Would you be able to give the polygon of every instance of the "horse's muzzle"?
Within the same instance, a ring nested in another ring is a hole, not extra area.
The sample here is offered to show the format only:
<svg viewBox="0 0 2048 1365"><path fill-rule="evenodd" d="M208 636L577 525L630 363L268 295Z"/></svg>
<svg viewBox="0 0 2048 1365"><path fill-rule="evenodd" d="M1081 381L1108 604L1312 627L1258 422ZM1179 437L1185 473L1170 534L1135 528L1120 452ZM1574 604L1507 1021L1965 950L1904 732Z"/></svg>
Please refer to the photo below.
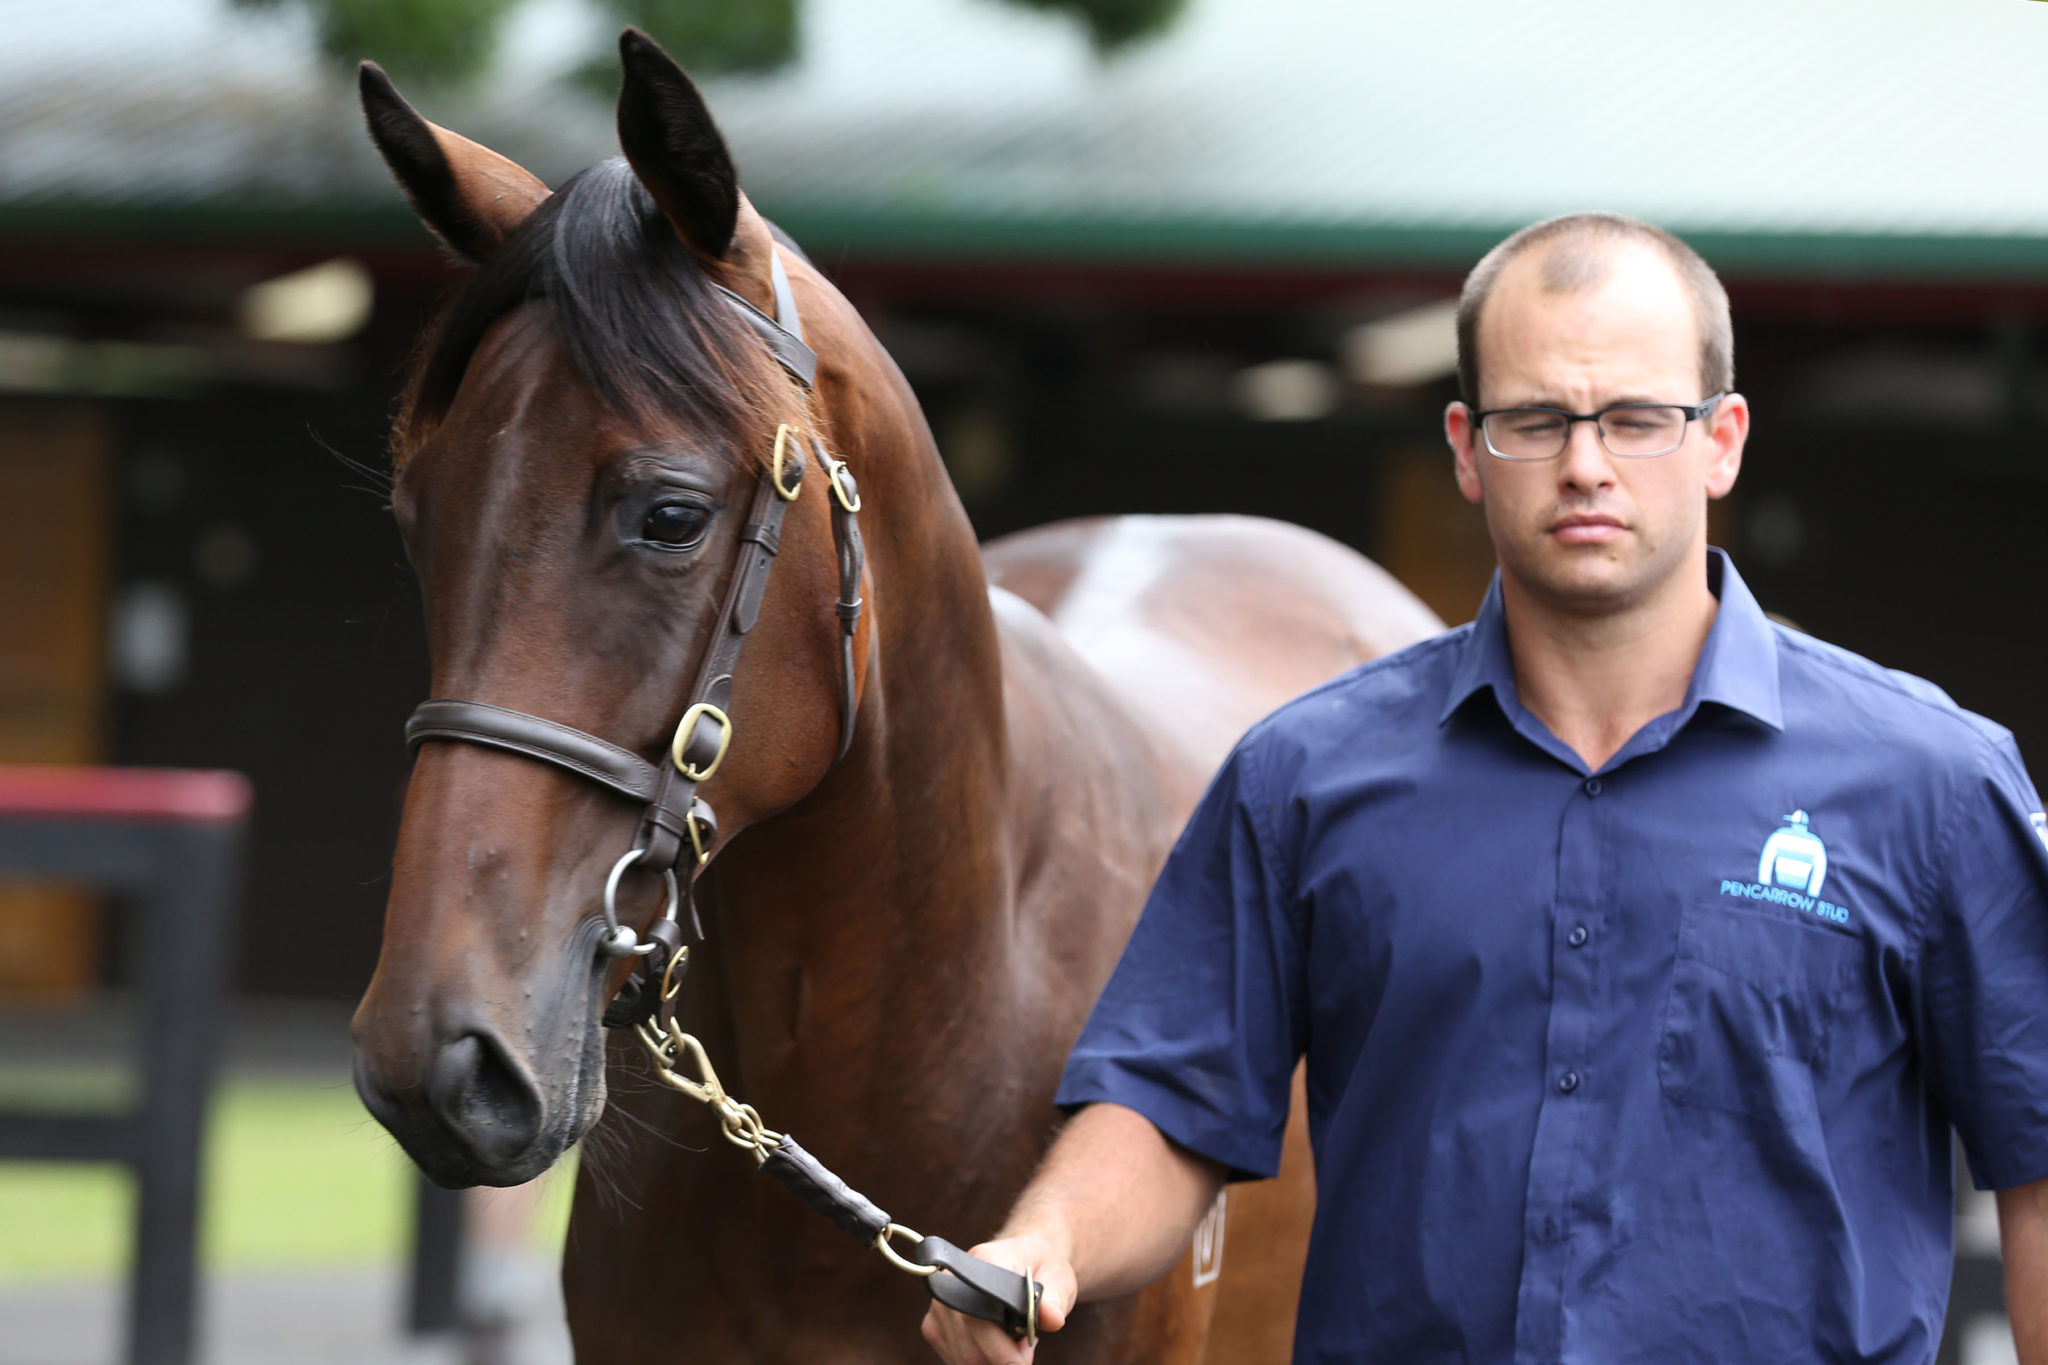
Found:
<svg viewBox="0 0 2048 1365"><path fill-rule="evenodd" d="M500 1041L487 1033L469 1032L439 1047L424 1086L401 1091L383 1083L371 1058L359 1048L355 1068L356 1087L367 1109L387 1128L426 1175L436 1183L451 1188L522 1183L544 1171L559 1156L562 1144L551 1141L544 1100L532 1077L513 1060Z"/></svg>

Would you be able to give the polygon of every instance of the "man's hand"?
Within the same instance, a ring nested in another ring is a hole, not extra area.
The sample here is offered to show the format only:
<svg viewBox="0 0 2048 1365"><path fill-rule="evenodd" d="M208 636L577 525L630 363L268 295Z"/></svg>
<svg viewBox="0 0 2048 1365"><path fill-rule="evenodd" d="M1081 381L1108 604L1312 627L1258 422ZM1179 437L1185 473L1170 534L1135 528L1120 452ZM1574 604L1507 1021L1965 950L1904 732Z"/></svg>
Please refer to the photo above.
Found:
<svg viewBox="0 0 2048 1365"><path fill-rule="evenodd" d="M1186 1249L1196 1224L1214 1201L1225 1172L1220 1164L1175 1145L1138 1112L1112 1103L1096 1103L1082 1110L1063 1130L998 1236L970 1253L1040 1282L1044 1287L1039 1312L1039 1331L1059 1331L1078 1299L1099 1300L1135 1292L1165 1272ZM1020 1365L1033 1359L1034 1350L991 1323L967 1317L934 1302L923 1321L924 1337L950 1365Z"/></svg>
<svg viewBox="0 0 2048 1365"><path fill-rule="evenodd" d="M970 1254L1041 1282L1043 1289L1039 1305L1039 1332L1059 1331L1076 1298L1076 1278L1068 1258L1041 1235L1028 1233L982 1244L970 1249ZM1014 1339L996 1323L968 1316L933 1301L921 1325L925 1338L948 1365L1027 1365L1035 1354L1032 1344Z"/></svg>

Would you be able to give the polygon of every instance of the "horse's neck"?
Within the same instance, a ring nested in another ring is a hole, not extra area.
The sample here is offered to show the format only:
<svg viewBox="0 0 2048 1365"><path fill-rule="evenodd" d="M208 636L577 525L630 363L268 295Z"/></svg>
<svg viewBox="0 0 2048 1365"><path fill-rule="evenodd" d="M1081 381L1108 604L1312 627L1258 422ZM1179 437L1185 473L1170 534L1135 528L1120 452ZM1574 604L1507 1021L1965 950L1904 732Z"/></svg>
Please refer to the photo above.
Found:
<svg viewBox="0 0 2048 1365"><path fill-rule="evenodd" d="M743 833L720 858L711 877L710 956L726 982L724 1012L746 1066L821 1067L851 1085L843 1054L872 1050L892 1014L945 1015L956 987L976 979L1000 993L1012 828L1006 810L1009 751L1000 644L977 545L927 436L888 458L848 448L862 486L870 571L872 639L856 737L849 753L799 806Z"/></svg>

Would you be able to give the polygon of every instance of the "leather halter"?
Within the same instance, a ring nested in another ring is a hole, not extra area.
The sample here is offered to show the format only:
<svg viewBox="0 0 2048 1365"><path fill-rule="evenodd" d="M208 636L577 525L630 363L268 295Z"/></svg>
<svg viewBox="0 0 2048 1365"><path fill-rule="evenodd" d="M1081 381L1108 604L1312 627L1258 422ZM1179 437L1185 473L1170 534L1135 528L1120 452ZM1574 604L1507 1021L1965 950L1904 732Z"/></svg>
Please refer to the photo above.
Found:
<svg viewBox="0 0 2048 1365"><path fill-rule="evenodd" d="M704 937L689 890L717 847L716 815L697 789L719 769L734 731L727 712L740 647L755 624L777 554L787 508L800 496L808 463L802 447L806 442L827 475L840 583L834 610L839 622L842 682L840 736L835 761L845 756L854 735L858 695L853 646L862 609L863 544L856 517L861 505L858 487L845 462L834 459L815 435L805 437L786 424L778 428L773 455L757 481L713 638L702 659L665 762L650 762L637 753L560 722L474 700L434 699L420 703L404 726L409 752L429 741L456 741L494 748L564 768L644 806L634 843L614 866L603 900L607 929L597 948L602 957L660 955L648 964L665 977L675 966L681 941L679 907L688 903L695 938ZM818 358L803 338L797 308L779 252L771 250L771 276L776 314L772 318L724 286L714 285L806 391L814 382ZM668 906L643 939L617 920L614 899L620 874L634 864L663 874L669 886ZM617 1027L649 1017L656 992L641 981L625 1012L608 1009L605 1024Z"/></svg>

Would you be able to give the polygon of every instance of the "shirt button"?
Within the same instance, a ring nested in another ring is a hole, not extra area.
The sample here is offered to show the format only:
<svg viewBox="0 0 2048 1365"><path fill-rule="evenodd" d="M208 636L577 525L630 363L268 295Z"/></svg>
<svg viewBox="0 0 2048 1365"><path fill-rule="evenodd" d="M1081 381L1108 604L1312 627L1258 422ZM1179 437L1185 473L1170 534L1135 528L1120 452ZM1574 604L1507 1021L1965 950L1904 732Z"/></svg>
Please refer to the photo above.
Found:
<svg viewBox="0 0 2048 1365"><path fill-rule="evenodd" d="M1582 924L1574 927L1568 935L1567 940L1570 947L1577 948L1582 947L1588 940L1590 936L1587 927Z"/></svg>
<svg viewBox="0 0 2048 1365"><path fill-rule="evenodd" d="M1583 789L1588 796L1597 797L1603 790L1603 784L1600 778L1590 777L1583 783Z"/></svg>
<svg viewBox="0 0 2048 1365"><path fill-rule="evenodd" d="M1558 1223L1554 1217L1546 1217L1542 1229L1544 1240L1549 1241L1555 1241L1559 1235Z"/></svg>
<svg viewBox="0 0 2048 1365"><path fill-rule="evenodd" d="M1579 1075L1574 1071L1567 1071L1558 1078L1557 1087L1561 1094L1570 1094L1577 1089L1580 1081Z"/></svg>

